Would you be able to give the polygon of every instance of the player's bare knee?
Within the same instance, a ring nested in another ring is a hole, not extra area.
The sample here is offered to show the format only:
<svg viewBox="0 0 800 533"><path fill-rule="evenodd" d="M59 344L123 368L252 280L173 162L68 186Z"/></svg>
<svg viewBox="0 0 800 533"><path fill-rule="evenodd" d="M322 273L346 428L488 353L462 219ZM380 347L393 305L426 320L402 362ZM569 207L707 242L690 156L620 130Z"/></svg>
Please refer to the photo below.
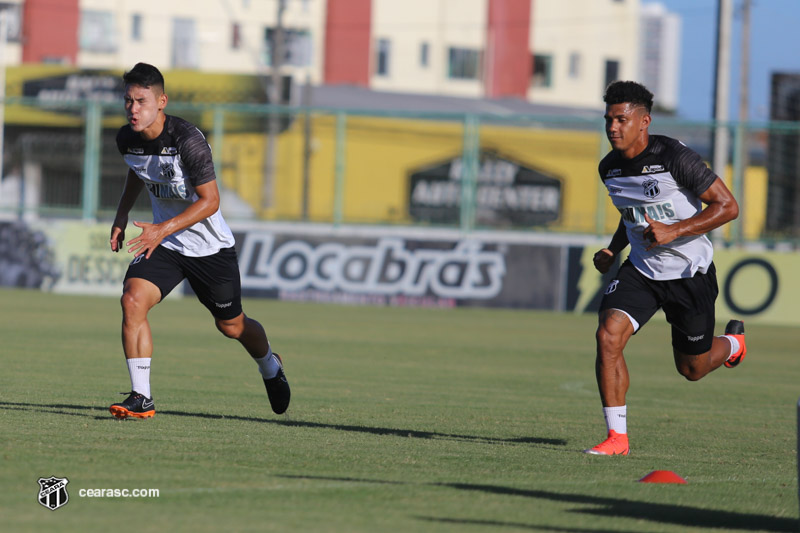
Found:
<svg viewBox="0 0 800 533"><path fill-rule="evenodd" d="M684 377L689 381L697 381L704 377L705 373L697 371L697 370L689 368L690 369L684 368L679 368L678 370L680 374Z"/></svg>
<svg viewBox="0 0 800 533"><path fill-rule="evenodd" d="M609 330L601 323L596 332L596 340L599 353L615 353L621 351L624 346L624 339L622 335L613 332Z"/></svg>
<svg viewBox="0 0 800 533"><path fill-rule="evenodd" d="M704 376L708 374L708 370L704 366L690 363L684 363L676 365L676 366L679 373L689 381L697 381L704 377Z"/></svg>
<svg viewBox="0 0 800 533"><path fill-rule="evenodd" d="M147 307L145 303L135 290L124 290L120 299L120 302L124 315L128 316L145 311Z"/></svg>
<svg viewBox="0 0 800 533"><path fill-rule="evenodd" d="M232 339L238 339L242 334L244 330L243 324L241 321L229 320L216 320L215 322L218 330L225 336Z"/></svg>

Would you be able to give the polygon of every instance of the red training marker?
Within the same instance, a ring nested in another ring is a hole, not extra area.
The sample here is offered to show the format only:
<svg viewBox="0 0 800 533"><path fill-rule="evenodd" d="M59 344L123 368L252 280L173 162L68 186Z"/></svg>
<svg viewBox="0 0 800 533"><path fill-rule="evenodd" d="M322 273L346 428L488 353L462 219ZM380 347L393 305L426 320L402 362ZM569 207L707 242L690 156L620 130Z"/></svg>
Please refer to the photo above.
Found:
<svg viewBox="0 0 800 533"><path fill-rule="evenodd" d="M639 482L650 483L668 483L687 484L687 481L672 471L664 470L656 470L651 472L639 480Z"/></svg>

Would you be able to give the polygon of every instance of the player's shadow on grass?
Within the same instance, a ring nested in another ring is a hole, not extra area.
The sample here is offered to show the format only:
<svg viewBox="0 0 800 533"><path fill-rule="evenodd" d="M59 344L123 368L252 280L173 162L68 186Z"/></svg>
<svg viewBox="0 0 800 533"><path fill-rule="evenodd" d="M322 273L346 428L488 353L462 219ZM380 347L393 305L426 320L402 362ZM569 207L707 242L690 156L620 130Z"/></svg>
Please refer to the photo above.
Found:
<svg viewBox="0 0 800 533"><path fill-rule="evenodd" d="M625 499L576 494L568 494L537 490L521 489L501 486L454 483L443 483L438 485L462 490L549 500L591 506L572 509L571 512L616 518L625 518L676 525L683 527L724 528L733 530L783 532L798 532L798 519L782 518L766 515L707 509L683 505L663 504Z"/></svg>
<svg viewBox="0 0 800 533"><path fill-rule="evenodd" d="M798 520L765 515L706 509L684 505L663 504L625 499L576 494L567 494L540 490L524 489L492 485L457 483L421 483L374 479L329 476L291 475L277 475L281 478L375 484L392 484L440 487L508 496L539 499L576 504L587 507L576 507L565 512L581 513L614 518L624 518L675 525L682 527L720 528L749 531L788 532L798 532ZM606 531L606 529L556 529L529 524L442 517L418 516L420 520L453 524L503 526L523 529L587 533Z"/></svg>
<svg viewBox="0 0 800 533"><path fill-rule="evenodd" d="M335 424L286 419L267 419L234 415L226 415L207 413L193 413L169 410L158 410L158 416L173 416L221 420L231 420L317 429L330 429L341 431L407 438L453 440L494 444L529 444L555 446L564 446L568 443L562 439L531 437L501 438L427 431L357 425ZM72 416L87 416L101 420L115 420L108 412L106 408L82 405L56 404L41 404L18 402L0 402L0 409L15 410L27 410ZM74 410L79 412L70 412Z"/></svg>
<svg viewBox="0 0 800 533"><path fill-rule="evenodd" d="M484 520L453 518L447 518L423 516L418 516L415 518L425 521L453 525L473 525L494 528L502 527L522 530L541 531L563 533L608 533L608 528L595 529L577 528L542 526L518 522L506 522L495 520ZM639 530L630 530L614 529L614 533L639 533Z"/></svg>

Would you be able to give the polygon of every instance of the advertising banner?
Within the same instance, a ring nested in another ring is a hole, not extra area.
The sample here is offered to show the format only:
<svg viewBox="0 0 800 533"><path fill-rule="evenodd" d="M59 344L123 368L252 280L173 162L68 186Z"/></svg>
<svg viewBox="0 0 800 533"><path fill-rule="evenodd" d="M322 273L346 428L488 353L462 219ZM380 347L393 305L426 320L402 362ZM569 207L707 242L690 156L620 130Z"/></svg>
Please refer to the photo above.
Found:
<svg viewBox="0 0 800 533"><path fill-rule="evenodd" d="M561 179L524 165L509 158L488 150L482 150L480 156L476 190L477 222L482 225L499 226L524 225L544 225L557 221L561 214ZM441 161L411 173L409 180L409 214L413 220L437 223L457 223L459 219L462 191L463 160L458 156L446 161Z"/></svg>
<svg viewBox="0 0 800 533"><path fill-rule="evenodd" d="M109 246L110 225L90 224L79 222L61 221L29 223L0 221L0 265L6 266L1 271L5 273L2 278L2 285L35 288L63 293L120 295L126 269L133 256L126 253L111 253Z"/></svg>
<svg viewBox="0 0 800 533"><path fill-rule="evenodd" d="M250 231L237 234L243 294L287 300L316 301L381 305L440 307L470 306L513 307L537 309L559 308L560 246L488 242L475 238L452 239L393 236L377 236L311 235Z"/></svg>
<svg viewBox="0 0 800 533"><path fill-rule="evenodd" d="M339 228L307 225L253 224L232 227L236 236L243 296L284 300L382 306L459 307L475 306L594 313L617 268L602 277L592 266L592 255L605 244L592 238L497 232L462 233L451 231L408 228ZM68 221L0 221L0 286L24 287L62 293L119 295L131 255L125 252L113 253L108 247L109 225ZM720 322L734 317L748 322L800 325L796 302L800 296L800 254L764 250L718 249L715 254L719 287L716 316ZM170 295L179 296L191 290L186 283Z"/></svg>

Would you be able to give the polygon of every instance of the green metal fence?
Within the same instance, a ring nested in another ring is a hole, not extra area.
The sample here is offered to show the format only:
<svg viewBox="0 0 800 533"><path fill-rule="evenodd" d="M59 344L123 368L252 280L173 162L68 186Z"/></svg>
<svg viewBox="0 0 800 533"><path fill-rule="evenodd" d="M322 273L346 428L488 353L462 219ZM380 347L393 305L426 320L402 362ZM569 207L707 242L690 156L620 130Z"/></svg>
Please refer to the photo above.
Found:
<svg viewBox="0 0 800 533"><path fill-rule="evenodd" d="M459 227L464 233L480 229L531 230L606 235L615 229L617 219L595 167L608 148L599 111L596 119L555 116L391 112L226 104L189 105L170 101L168 112L194 122L209 138L221 184L242 207L225 216L258 219L308 221L335 224L391 224ZM127 169L115 145L116 130L125 123L121 104L96 101L43 103L30 99L6 99L6 115L3 178L0 184L0 215L7 217L65 217L99 220L112 219ZM735 123L689 122L656 116L650 131L679 138L710 161L713 128L726 127L731 135L730 167L722 172L742 207L742 216L727 229L724 238L737 243L756 240L796 242L800 236L800 123ZM414 193L423 189L432 195L458 193L457 198L435 198L439 203L417 208ZM551 215L546 201L551 190L558 193L558 212ZM149 209L147 198L141 197L135 209L145 215ZM278 124L278 135L270 136L270 125ZM414 180L424 182L420 189L411 189Z"/></svg>

